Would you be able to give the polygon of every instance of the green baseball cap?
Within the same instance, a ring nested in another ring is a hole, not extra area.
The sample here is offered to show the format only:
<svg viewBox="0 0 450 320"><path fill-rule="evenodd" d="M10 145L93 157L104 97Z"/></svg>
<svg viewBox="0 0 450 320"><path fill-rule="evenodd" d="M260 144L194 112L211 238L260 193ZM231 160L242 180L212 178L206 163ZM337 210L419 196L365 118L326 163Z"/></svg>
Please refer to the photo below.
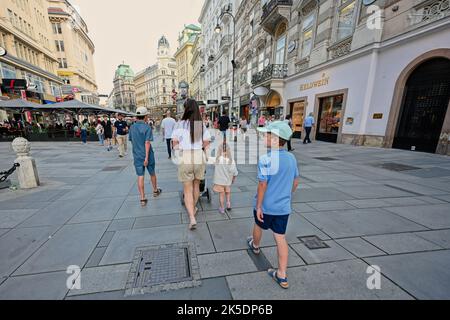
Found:
<svg viewBox="0 0 450 320"><path fill-rule="evenodd" d="M266 127L256 129L260 132L265 133L270 133L275 135L287 141L288 141L292 138L293 132L289 125L285 122L281 121L277 121L272 123Z"/></svg>

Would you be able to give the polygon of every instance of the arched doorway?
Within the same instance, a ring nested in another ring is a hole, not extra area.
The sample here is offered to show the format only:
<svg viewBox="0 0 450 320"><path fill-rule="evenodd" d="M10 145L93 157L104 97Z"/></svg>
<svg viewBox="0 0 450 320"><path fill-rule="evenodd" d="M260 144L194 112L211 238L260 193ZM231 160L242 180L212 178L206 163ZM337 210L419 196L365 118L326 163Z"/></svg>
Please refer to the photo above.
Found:
<svg viewBox="0 0 450 320"><path fill-rule="evenodd" d="M282 99L280 95L277 91L273 90L271 90L267 97L266 105L267 113L268 116L274 116L278 118L281 117L283 108L282 105Z"/></svg>
<svg viewBox="0 0 450 320"><path fill-rule="evenodd" d="M393 143L393 148L426 152L435 153L437 148L447 112L450 98L450 60L443 57L436 57L428 60L419 65L411 74L406 83L403 102L400 111L395 137Z"/></svg>

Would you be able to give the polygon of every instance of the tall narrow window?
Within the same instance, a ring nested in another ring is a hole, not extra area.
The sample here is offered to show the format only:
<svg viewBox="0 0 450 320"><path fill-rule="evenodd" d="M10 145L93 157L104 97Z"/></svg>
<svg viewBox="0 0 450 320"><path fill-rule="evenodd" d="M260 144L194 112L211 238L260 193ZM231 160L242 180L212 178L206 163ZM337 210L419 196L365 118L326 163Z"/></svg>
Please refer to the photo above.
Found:
<svg viewBox="0 0 450 320"><path fill-rule="evenodd" d="M311 14L305 17L302 26L302 45L301 58L305 58L310 55L312 49L313 31L313 30L315 19L314 13Z"/></svg>
<svg viewBox="0 0 450 320"><path fill-rule="evenodd" d="M258 56L258 72L259 72L263 71L264 67L264 59L265 55L264 52L264 48L261 48L259 53Z"/></svg>
<svg viewBox="0 0 450 320"><path fill-rule="evenodd" d="M286 24L282 23L277 29L276 36L276 43L275 64L280 65L284 64L285 62L286 47L287 39L286 28L287 30Z"/></svg>
<svg viewBox="0 0 450 320"><path fill-rule="evenodd" d="M337 41L344 39L352 35L354 29L356 9L356 1L343 1L343 5L339 9L338 17L337 34Z"/></svg>

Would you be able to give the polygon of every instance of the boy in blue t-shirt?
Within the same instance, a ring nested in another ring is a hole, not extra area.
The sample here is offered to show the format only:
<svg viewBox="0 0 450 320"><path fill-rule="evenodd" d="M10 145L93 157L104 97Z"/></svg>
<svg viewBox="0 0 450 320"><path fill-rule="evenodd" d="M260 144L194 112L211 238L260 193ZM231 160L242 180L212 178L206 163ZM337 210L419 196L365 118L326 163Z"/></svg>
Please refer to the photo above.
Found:
<svg viewBox="0 0 450 320"><path fill-rule="evenodd" d="M253 237L248 238L247 242L249 247L256 255L260 254L260 247L263 230L272 230L278 249L279 270L270 269L267 273L283 288L288 290L289 286L287 277L288 255L288 244L285 236L288 224L289 216L292 212L292 195L296 190L299 184L299 172L296 158L286 150L282 149L291 138L293 134L292 130L286 122L277 121L264 128L259 128L258 131L265 133L266 146L270 149L267 155L262 156L258 164L258 177L259 183L256 197L254 214L255 218L255 224L253 232Z"/></svg>

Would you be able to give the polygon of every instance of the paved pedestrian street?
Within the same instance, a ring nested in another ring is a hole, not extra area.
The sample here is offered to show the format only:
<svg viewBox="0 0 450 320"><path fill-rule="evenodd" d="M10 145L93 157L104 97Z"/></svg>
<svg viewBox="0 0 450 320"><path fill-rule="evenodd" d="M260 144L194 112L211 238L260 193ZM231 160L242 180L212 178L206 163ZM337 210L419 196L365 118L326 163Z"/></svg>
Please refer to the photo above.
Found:
<svg viewBox="0 0 450 320"><path fill-rule="evenodd" d="M150 202L146 208L141 208L131 154L119 160L117 149L109 152L95 143L88 144L48 142L32 143L32 155L36 160L42 186L34 190L0 190L0 299L229 299L307 299L450 299L450 159L444 156L395 150L317 143L305 146L298 141L293 144L301 172L301 185L294 197L295 212L290 219L287 236L290 247L289 276L290 290L282 290L266 273L268 268L277 267L275 243L270 233L264 234L262 256L256 257L247 251L246 239L251 233L253 222L252 202L256 191L256 166L252 164L238 164L239 176L233 188L233 210L223 217L218 211L218 199L214 194L212 204L202 199L197 231L188 231L189 220L180 198L181 185L177 181L176 166L167 159L166 146L161 137L156 135L155 148L159 183L164 192L158 199L153 198L148 177L146 187ZM182 264L154 270L160 281L157 286L130 294L130 287L137 283L130 280L140 267L136 263L136 249L166 247L169 259L178 259L171 255L171 245L192 245L190 272L199 278L190 285L173 284L168 290L164 279L184 270ZM15 156L9 143L1 143L0 148L0 170L7 170L13 165ZM326 248L310 250L302 237L316 236L326 244ZM67 280L79 280L80 287L69 291ZM213 170L210 166L207 173L208 185L211 189ZM381 272L380 285L377 289L375 265ZM73 266L80 266L81 273L66 272Z"/></svg>

